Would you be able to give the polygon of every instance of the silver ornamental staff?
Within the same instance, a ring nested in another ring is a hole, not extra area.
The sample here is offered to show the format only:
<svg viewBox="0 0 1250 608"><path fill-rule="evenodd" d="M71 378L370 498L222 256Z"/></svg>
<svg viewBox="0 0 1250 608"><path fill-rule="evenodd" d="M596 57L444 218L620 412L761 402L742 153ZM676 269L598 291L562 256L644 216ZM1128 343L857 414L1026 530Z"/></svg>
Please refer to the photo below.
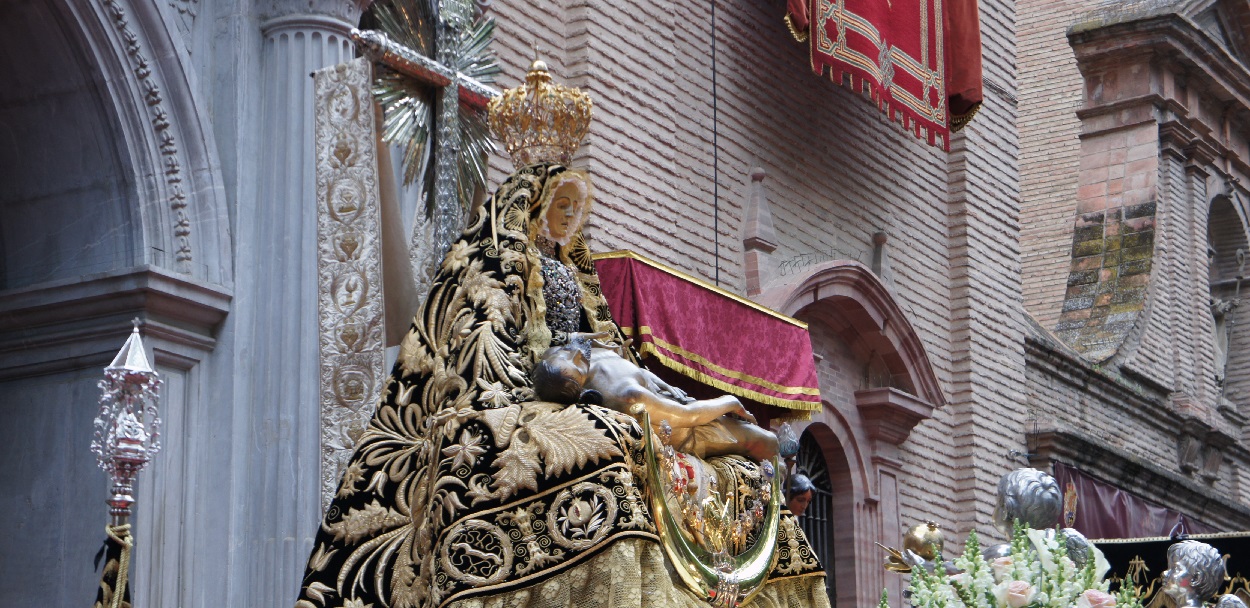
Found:
<svg viewBox="0 0 1250 608"><path fill-rule="evenodd" d="M133 541L129 520L132 512L134 480L160 449L160 421L157 410L159 388L162 382L157 373L149 364L139 332L139 320L135 318L133 332L111 363L104 370L104 378L98 385L102 392L99 412L94 422L94 436L91 446L99 465L109 477L112 487L108 499L110 522L106 529L109 538L121 547L115 581L108 585L112 572L107 564L101 583L103 605L110 607L120 606L125 593Z"/></svg>

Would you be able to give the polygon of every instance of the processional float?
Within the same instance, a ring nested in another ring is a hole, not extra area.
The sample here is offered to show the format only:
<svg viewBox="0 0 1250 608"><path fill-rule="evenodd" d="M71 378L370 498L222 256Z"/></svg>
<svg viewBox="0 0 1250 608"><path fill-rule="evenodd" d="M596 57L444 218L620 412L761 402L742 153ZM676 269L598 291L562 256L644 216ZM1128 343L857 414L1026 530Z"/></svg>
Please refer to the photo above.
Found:
<svg viewBox="0 0 1250 608"><path fill-rule="evenodd" d="M614 412L589 402L566 405L535 399L516 362L537 329L516 326L538 296L524 286L538 269L539 246L524 239L562 184L586 179L585 173L565 167L589 126L590 100L579 91L554 84L543 62L535 61L524 85L499 95L488 87L497 69L487 50L492 24L474 12L471 1L378 3L367 18L380 29L352 32L366 58L317 72L317 177L321 278L323 490L329 509L314 548L298 607L337 608L341 605L442 606L492 590L524 589L531 581L549 581L593 561L613 538L654 539L673 566L663 574L671 592L690 605L738 606L759 593L770 573L812 592L818 606L825 601L823 574L792 518L781 518L781 477L775 463L741 463L741 483L691 485L688 473L696 467L666 445L665 421L649 420L645 412ZM384 382L381 285L386 186L385 142L401 146L403 182L423 191L438 258L412 265L416 276L440 260L428 300L402 344L393 376ZM598 311L585 303L598 296L598 281L578 226L574 243L549 244L553 256L576 273L592 328L607 329L613 348L625 348L604 304ZM482 109L493 97L491 125L517 163L518 171L474 214L462 235L461 220L483 189L488 142ZM375 98L383 110L380 122L373 111Z"/></svg>

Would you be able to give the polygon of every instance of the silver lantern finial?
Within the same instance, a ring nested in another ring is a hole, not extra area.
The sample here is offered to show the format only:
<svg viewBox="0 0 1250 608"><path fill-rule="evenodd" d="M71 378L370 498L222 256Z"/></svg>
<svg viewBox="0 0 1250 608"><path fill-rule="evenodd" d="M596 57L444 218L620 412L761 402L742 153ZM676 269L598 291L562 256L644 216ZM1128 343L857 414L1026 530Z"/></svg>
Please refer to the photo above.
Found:
<svg viewBox="0 0 1250 608"><path fill-rule="evenodd" d="M157 373L149 364L139 332L139 320L135 318L133 332L110 365L104 369L104 378L98 385L102 391L99 413L94 422L95 431L91 447L101 468L109 475L112 486L108 503L113 525L127 524L134 499L132 494L134 479L160 449L160 421L157 410L158 390L162 382Z"/></svg>

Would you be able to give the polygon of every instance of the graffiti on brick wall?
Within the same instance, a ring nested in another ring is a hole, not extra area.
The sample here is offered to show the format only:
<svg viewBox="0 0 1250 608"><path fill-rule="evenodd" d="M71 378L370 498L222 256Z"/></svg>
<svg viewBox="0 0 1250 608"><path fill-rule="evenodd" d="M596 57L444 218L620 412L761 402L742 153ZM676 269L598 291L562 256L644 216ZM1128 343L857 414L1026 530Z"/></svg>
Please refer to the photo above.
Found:
<svg viewBox="0 0 1250 608"><path fill-rule="evenodd" d="M797 275L804 269L822 263L840 259L857 259L856 257L834 246L829 246L823 249L814 249L802 252L790 258L780 261L778 265L778 275L783 276Z"/></svg>

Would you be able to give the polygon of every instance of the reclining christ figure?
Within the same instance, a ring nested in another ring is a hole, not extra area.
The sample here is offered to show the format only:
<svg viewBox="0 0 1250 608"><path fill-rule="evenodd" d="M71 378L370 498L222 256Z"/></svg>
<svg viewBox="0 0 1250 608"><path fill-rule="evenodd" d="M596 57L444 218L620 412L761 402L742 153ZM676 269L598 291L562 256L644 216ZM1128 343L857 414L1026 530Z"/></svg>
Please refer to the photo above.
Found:
<svg viewBox="0 0 1250 608"><path fill-rule="evenodd" d="M633 406L644 406L654 426L668 423L671 428L671 444L675 449L701 458L729 455L743 456L758 462L771 460L778 454L778 441L773 433L757 425L755 417L747 411L736 397L729 395L703 400L693 400L652 373L621 357L616 348L596 341L607 333L578 336L565 345L549 348L535 367L533 377L536 394L542 400L567 404L589 401L623 413L634 414Z"/></svg>

